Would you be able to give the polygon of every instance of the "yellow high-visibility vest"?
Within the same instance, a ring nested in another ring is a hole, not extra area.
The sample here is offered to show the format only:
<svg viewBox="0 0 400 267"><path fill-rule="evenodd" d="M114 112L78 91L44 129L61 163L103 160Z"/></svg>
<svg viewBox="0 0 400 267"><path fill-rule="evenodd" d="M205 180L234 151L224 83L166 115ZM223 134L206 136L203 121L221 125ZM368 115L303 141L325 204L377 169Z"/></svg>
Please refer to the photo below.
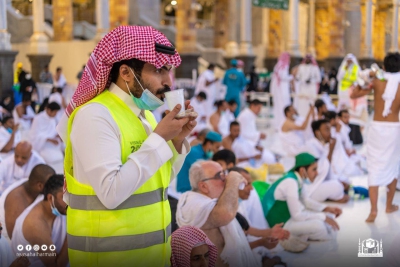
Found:
<svg viewBox="0 0 400 267"><path fill-rule="evenodd" d="M359 68L357 65L353 64L351 70L346 70L343 78L340 82L340 89L341 91L345 91L357 81Z"/></svg>
<svg viewBox="0 0 400 267"><path fill-rule="evenodd" d="M73 162L72 147L69 137L74 118L81 106L72 113L68 122L68 136L65 159L65 173L67 185L67 190L70 195L70 201L67 213L67 231L68 253L71 267L113 266L117 267L146 266L170 266L170 233L171 213L168 199L167 190L170 180L172 166L171 161L167 162L147 181L126 200L116 208L111 210L106 208L100 201L92 187L78 182L73 176ZM131 153L139 149L142 144L148 137L142 123L139 119L124 102L115 95L106 90L88 103L98 103L103 105L108 109L119 128L121 135L121 160L123 165ZM152 113L146 110L146 118L154 130L157 124ZM133 182L136 177L131 177Z"/></svg>

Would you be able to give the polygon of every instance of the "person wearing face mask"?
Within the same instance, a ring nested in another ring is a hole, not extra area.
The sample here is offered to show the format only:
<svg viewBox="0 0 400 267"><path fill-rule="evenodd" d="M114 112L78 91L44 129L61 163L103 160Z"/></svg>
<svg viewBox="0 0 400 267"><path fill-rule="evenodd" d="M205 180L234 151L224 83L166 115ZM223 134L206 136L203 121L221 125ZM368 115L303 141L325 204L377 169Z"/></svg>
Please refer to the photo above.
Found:
<svg viewBox="0 0 400 267"><path fill-rule="evenodd" d="M0 126L0 154L1 160L5 160L7 157L11 156L16 145L17 144L19 143L21 139L21 135L19 129L18 131L19 125L20 124L15 124L14 121L13 117L8 116L2 119L2 126Z"/></svg>
<svg viewBox="0 0 400 267"><path fill-rule="evenodd" d="M171 181L179 172L190 147L186 139L196 125L196 117L175 118L182 106L177 105L157 124L152 111L164 104L165 92L169 92L172 85L170 74L171 69L180 65L181 59L177 51L163 34L149 26L119 26L104 37L97 45L87 63L79 84L57 127L59 134L66 144L64 167L66 178L64 199L68 205L67 224L77 226L68 228L68 238L69 258L71 267L78 266L169 266L170 257L171 209L168 199L167 189ZM185 109L191 108L190 101L185 101Z"/></svg>
<svg viewBox="0 0 400 267"><path fill-rule="evenodd" d="M194 163L199 160L211 160L216 152L218 152L221 146L222 138L220 134L216 132L211 131L207 133L207 134L203 143L192 147L190 152L187 156L179 173L177 177L177 192L183 193L191 190L191 187L189 179L189 170Z"/></svg>
<svg viewBox="0 0 400 267"><path fill-rule="evenodd" d="M55 174L48 179L44 187L44 197L42 201L34 203L23 211L16 221L11 242L11 247L14 253L29 253L28 258L31 266L67 266L68 262L68 257L66 225L66 206L63 200L63 186L64 176ZM27 249L27 245L38 245L39 249L34 251L39 253L30 253ZM24 246L22 250L18 249L20 245Z"/></svg>
<svg viewBox="0 0 400 267"><path fill-rule="evenodd" d="M300 116L306 117L309 109L309 105L313 103L317 98L319 88L319 84L321 81L321 73L319 69L318 65L315 59L310 55L306 55L305 59L303 60L298 69L296 76L296 78L299 82L299 90L297 93L294 105L298 111Z"/></svg>
<svg viewBox="0 0 400 267"><path fill-rule="evenodd" d="M281 142L284 154L289 157L293 157L301 152L301 150L305 144L306 138L306 131L311 131L310 121L314 116L314 106L310 105L309 111L305 120L299 117L296 109L291 105L286 107L284 111L286 118L285 122L283 124L279 133L279 137Z"/></svg>
<svg viewBox="0 0 400 267"><path fill-rule="evenodd" d="M292 238L300 239L303 243L297 243L299 251L304 250L308 245L307 240L328 240L336 238L336 231L340 229L334 218L339 216L342 212L341 208L331 207L315 201L303 194L304 184L313 183L317 176L317 170L318 164L317 159L310 154L306 153L302 153L295 156L295 166L281 178L274 182L268 190L263 199L263 209L269 226L284 223L284 228L290 232L290 236L289 240L282 242L284 248L290 243Z"/></svg>

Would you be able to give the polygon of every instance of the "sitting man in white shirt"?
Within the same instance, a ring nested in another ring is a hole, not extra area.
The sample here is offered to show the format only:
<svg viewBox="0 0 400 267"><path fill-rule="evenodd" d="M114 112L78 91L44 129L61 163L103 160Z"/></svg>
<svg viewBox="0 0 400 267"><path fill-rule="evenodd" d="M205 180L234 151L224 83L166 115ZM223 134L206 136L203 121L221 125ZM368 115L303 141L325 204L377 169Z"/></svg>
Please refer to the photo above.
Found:
<svg viewBox="0 0 400 267"><path fill-rule="evenodd" d="M197 125L193 129L192 133L198 133L202 131L203 129L207 128L207 104L206 99L207 101L207 94L203 92L199 92L196 96L191 99L190 102L193 108L198 114L196 121L197 121Z"/></svg>
<svg viewBox="0 0 400 267"><path fill-rule="evenodd" d="M353 143L350 138L350 135L351 129L349 125L350 123L350 114L348 110L341 110L338 114L339 119L338 121L341 126L340 131L340 135L345 148L348 155L351 155L356 153L354 147L353 148Z"/></svg>
<svg viewBox="0 0 400 267"><path fill-rule="evenodd" d="M260 114L262 107L262 102L257 99L253 99L250 103L249 107L242 110L237 118L237 120L241 126L244 131L242 131L241 136L242 137L252 144L253 148L257 145L260 140L266 139L266 135L257 130L256 123L257 116Z"/></svg>
<svg viewBox="0 0 400 267"><path fill-rule="evenodd" d="M23 211L16 221L11 242L11 247L15 253L25 253L30 252L25 248L29 245L39 245L38 253L28 257L31 266L68 266L68 252L66 234L66 205L63 201L63 195L64 175L54 175L49 178L44 187L44 199L31 205ZM21 252L18 248L21 244L23 248ZM48 253L50 249L53 253Z"/></svg>
<svg viewBox="0 0 400 267"><path fill-rule="evenodd" d="M255 190L253 190L252 181L251 177L248 171L242 168L234 167L228 171L235 171L241 174L249 183L242 189L239 189L239 206L238 213L242 215L249 225L246 231L248 241L249 241L254 253L262 258L271 256L270 250L276 248L280 240L287 240L290 235L289 231L283 229L283 223L275 225L270 229L264 216L259 196ZM273 261L273 259L269 259L268 261Z"/></svg>
<svg viewBox="0 0 400 267"><path fill-rule="evenodd" d="M67 104L63 95L62 96L63 88L57 87L53 93L51 94L50 95L48 99L48 103L50 103L54 102L60 105L60 110L58 111L56 116L57 122L59 121L65 111L65 109L67 106Z"/></svg>
<svg viewBox="0 0 400 267"><path fill-rule="evenodd" d="M15 182L28 177L35 166L39 164L44 164L44 160L34 151L32 151L32 145L26 141L22 141L15 147L14 156L7 157L0 165L0 196L5 189Z"/></svg>
<svg viewBox="0 0 400 267"><path fill-rule="evenodd" d="M310 105L310 109L307 115L306 119L301 122L298 118L298 114L295 108L291 105L286 107L284 111L286 118L279 133L280 140L284 151L282 153L286 156L293 157L300 153L305 144L306 139L305 136L305 132L310 126L310 118L314 118L314 107Z"/></svg>
<svg viewBox="0 0 400 267"><path fill-rule="evenodd" d="M16 145L20 140L21 138L19 130L18 132L19 125L14 123L14 119L11 117L5 117L2 121L2 126L0 126L0 154L1 160L5 160L7 157L11 156Z"/></svg>
<svg viewBox="0 0 400 267"><path fill-rule="evenodd" d="M339 230L339 226L333 218L339 216L342 212L341 208L330 207L304 196L302 191L304 183L313 183L317 176L317 160L311 155L307 153L302 153L296 156L295 165L290 171L271 185L263 199L266 205L263 205L264 209L264 213L269 224L272 225L284 223L284 228L290 232L291 236L299 238L304 242L308 240L328 240L336 238L336 231ZM299 246L299 251L304 250L307 245L305 242L304 246Z"/></svg>
<svg viewBox="0 0 400 267"><path fill-rule="evenodd" d="M236 156L240 167L252 167L257 168L264 164L275 164L276 160L275 155L270 151L260 146L255 146L253 142L249 142L248 139L243 138L242 132L248 130L246 129L242 131L243 127L237 122L235 121L230 124L230 134L223 139L222 145L225 149L232 150Z"/></svg>
<svg viewBox="0 0 400 267"><path fill-rule="evenodd" d="M30 95L24 95L22 102L15 107L12 113L14 119L14 123L20 125L19 130L21 133L21 140L27 140L29 133L29 131L31 127L32 121L36 114L31 105L32 104L31 97Z"/></svg>
<svg viewBox="0 0 400 267"><path fill-rule="evenodd" d="M56 173L49 165L40 164L34 167L28 178L24 178L13 184L4 191L0 198L0 221L4 227L3 232L4 237L9 240L11 239L15 223L16 220L23 211L35 201L41 201L43 198L43 192L44 186L50 176L54 175Z"/></svg>
<svg viewBox="0 0 400 267"><path fill-rule="evenodd" d="M247 184L247 181L239 173L235 172L226 173L218 163L210 161L198 161L192 165L189 176L192 190L182 194L178 203L177 216L177 222L180 227L185 226L193 226L202 229L211 241L217 246L219 255L216 266L226 266L227 263L231 267L255 267L262 266L262 262L256 258L251 249L243 230L238 222L235 218L237 213L239 199L238 188L241 183Z"/></svg>
<svg viewBox="0 0 400 267"><path fill-rule="evenodd" d="M339 120L335 111L329 111L325 113L325 118L330 121L331 129L331 133L332 137L336 139L336 143L335 148L333 155L332 161L332 165L336 174L340 176L350 177L364 174L363 173L361 166L362 157L355 154L355 150L346 150L344 141L342 137L342 128L344 128L340 122L340 118Z"/></svg>
<svg viewBox="0 0 400 267"><path fill-rule="evenodd" d="M312 123L312 127L315 137L307 141L303 151L312 155L318 159L318 175L314 182L314 183L306 185L305 192L313 199L320 202L327 200L335 201L341 203L345 203L349 200L348 196L344 194L344 190L349 190L349 185L347 181L347 177L339 176L335 171L333 164L334 153L336 145L336 139L333 139L331 135L331 129L329 121L325 120L319 120Z"/></svg>
<svg viewBox="0 0 400 267"><path fill-rule="evenodd" d="M56 121L55 117L60 109L60 107L57 103L53 102L47 105L45 110L37 115L34 120L30 132L30 140L33 146L34 150L38 152L45 162L55 169L56 173L63 173L63 162L64 158L63 151L63 145L60 139L56 130L57 121Z"/></svg>

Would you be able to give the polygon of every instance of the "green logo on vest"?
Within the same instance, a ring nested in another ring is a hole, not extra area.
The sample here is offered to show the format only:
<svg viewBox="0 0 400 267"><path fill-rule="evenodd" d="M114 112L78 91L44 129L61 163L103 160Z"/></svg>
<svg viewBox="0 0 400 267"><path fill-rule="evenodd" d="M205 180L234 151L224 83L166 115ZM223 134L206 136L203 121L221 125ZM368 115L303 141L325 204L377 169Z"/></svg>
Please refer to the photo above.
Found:
<svg viewBox="0 0 400 267"><path fill-rule="evenodd" d="M131 153L133 153L139 150L142 145L144 141L145 140L140 140L142 141L130 141Z"/></svg>

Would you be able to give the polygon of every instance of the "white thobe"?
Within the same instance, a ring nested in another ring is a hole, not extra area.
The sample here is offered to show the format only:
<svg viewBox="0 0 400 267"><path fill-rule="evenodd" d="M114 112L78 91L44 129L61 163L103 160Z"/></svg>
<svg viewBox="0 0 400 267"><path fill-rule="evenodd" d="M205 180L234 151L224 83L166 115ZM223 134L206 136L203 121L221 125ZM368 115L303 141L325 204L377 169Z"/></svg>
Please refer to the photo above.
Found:
<svg viewBox="0 0 400 267"><path fill-rule="evenodd" d="M10 139L11 137L11 135L4 126L0 126L0 149L3 149ZM19 131L17 130L14 137L14 142L12 150L8 152L0 152L1 161L2 160L4 160L10 156L13 155L13 150L17 144L21 141L21 135Z"/></svg>
<svg viewBox="0 0 400 267"><path fill-rule="evenodd" d="M207 110L206 112L207 106L207 102L203 100L204 101L200 101L195 97L194 97L190 100L190 104L193 108L195 112L197 112L198 115L196 119L197 123L197 124L193 130L192 132L199 132L204 129L207 128Z"/></svg>
<svg viewBox="0 0 400 267"><path fill-rule="evenodd" d="M63 151L63 145L61 141L56 145L46 140L49 139L55 139L58 135L56 129L57 122L56 119L49 116L46 111L43 111L34 118L30 132L30 141L32 145L34 150L36 150L43 159L49 165L58 173L63 173L63 162L64 158Z"/></svg>
<svg viewBox="0 0 400 267"><path fill-rule="evenodd" d="M4 191L5 189L15 182L24 178L28 178L32 170L36 165L40 164L44 164L46 162L34 151L32 151L32 154L27 163L21 167L16 164L14 155L7 158L0 164L0 196Z"/></svg>
<svg viewBox="0 0 400 267"><path fill-rule="evenodd" d="M321 75L320 71L318 67L311 64L301 64L298 69L296 77L299 81L299 90L296 94L295 107L301 117L306 117L309 110L309 106L314 103L317 98L318 90L318 85L321 81ZM309 83L306 82L309 81Z"/></svg>
<svg viewBox="0 0 400 267"><path fill-rule="evenodd" d="M195 91L195 95L196 95L201 92L202 92L206 93L207 99L206 98L207 107L206 111L208 117L212 115L214 112L214 104L217 98L217 89L216 84L215 82L207 86L206 85L206 81L211 82L215 80L215 76L213 71L207 69L199 76L196 87Z"/></svg>
<svg viewBox="0 0 400 267"><path fill-rule="evenodd" d="M61 73L58 81L57 82L54 78L54 86L57 88L64 88L62 87L66 86L67 82L65 77L64 74Z"/></svg>
<svg viewBox="0 0 400 267"><path fill-rule="evenodd" d="M223 138L229 135L230 133L230 122L228 117L227 117L225 112L224 112L220 115L220 119L218 125L218 131L222 136Z"/></svg>
<svg viewBox="0 0 400 267"><path fill-rule="evenodd" d="M55 93L50 94L48 101L48 103L50 103L54 102L60 105L61 109L57 112L56 118L57 122L58 122L65 111L65 110L62 103L63 103L63 98L62 94L58 92L53 92Z"/></svg>
<svg viewBox="0 0 400 267"><path fill-rule="evenodd" d="M331 227L324 222L327 216L323 211L327 206L304 196L303 194L299 195L299 183L302 188L302 180L296 172L297 181L290 178L283 180L276 188L274 194L275 200L286 201L287 203L291 218L285 223L284 228L290 232L292 236L299 236L305 239L316 240L328 240L334 238L335 234Z"/></svg>
<svg viewBox="0 0 400 267"><path fill-rule="evenodd" d="M248 108L244 108L246 109L242 110L237 118L238 123L239 122L241 130L241 137L247 140L252 146L253 147L255 147L260 139L261 132L257 130L256 123L257 115L252 111Z"/></svg>
<svg viewBox="0 0 400 267"><path fill-rule="evenodd" d="M121 163L121 131L106 107L97 103L91 103L81 108L77 113L73 122L70 136L72 145L73 153L74 178L79 182L91 186L104 206L111 209L115 208L130 196L152 176L163 164L172 159L172 165L171 180L179 173L190 147L189 143L185 139L181 155L161 137L150 129L150 124L140 114L141 110L136 106L131 97L116 85L112 83L109 90L123 101L142 121L147 129L151 132L140 148L129 156L125 163ZM64 201L69 204L68 191L64 195ZM61 136L64 128L59 127Z"/></svg>
<svg viewBox="0 0 400 267"><path fill-rule="evenodd" d="M249 158L253 158L261 154L261 159L257 160L252 160L240 162L238 165L240 167L245 167L250 166L256 168L260 167L263 164L276 164L276 159L273 153L267 149L264 148L262 152L255 148L248 140L240 136L234 140L232 144L232 150L236 156L237 159Z"/></svg>
<svg viewBox="0 0 400 267"><path fill-rule="evenodd" d="M333 200L339 200L343 198L344 194L344 187L340 181L345 179L339 176L334 173L333 168L327 157L329 153L329 143L323 145L318 139L314 138L307 141L303 152L309 153L318 159L318 174L315 180L312 184L304 186L304 189L308 196L313 199L321 202L328 199Z"/></svg>
<svg viewBox="0 0 400 267"><path fill-rule="evenodd" d="M273 73L271 81L270 90L273 96L273 110L275 126L276 130L280 128L285 120L284 109L291 104L290 89L290 82L293 78L293 76L289 74L289 65L284 69L280 70L276 75L279 76L279 80Z"/></svg>
<svg viewBox="0 0 400 267"><path fill-rule="evenodd" d="M26 114L24 114L22 118L19 117L16 108L17 107L23 104L18 104L14 109L12 113L14 119L14 123L19 125L19 130L21 134L21 140L28 140L29 136L29 131L31 127L32 121L36 114L31 106L27 106L26 109Z"/></svg>
<svg viewBox="0 0 400 267"><path fill-rule="evenodd" d="M239 200L239 205L238 212L247 220L249 224L252 228L261 229L268 229L269 227L267 222L265 218L261 202L256 190L251 190L248 200ZM258 256L261 262L264 256L270 255L269 250L264 247L257 247L253 249L253 253ZM248 242L252 242L260 238L255 236L247 235ZM274 250L279 250L279 248L277 249L275 248Z"/></svg>

